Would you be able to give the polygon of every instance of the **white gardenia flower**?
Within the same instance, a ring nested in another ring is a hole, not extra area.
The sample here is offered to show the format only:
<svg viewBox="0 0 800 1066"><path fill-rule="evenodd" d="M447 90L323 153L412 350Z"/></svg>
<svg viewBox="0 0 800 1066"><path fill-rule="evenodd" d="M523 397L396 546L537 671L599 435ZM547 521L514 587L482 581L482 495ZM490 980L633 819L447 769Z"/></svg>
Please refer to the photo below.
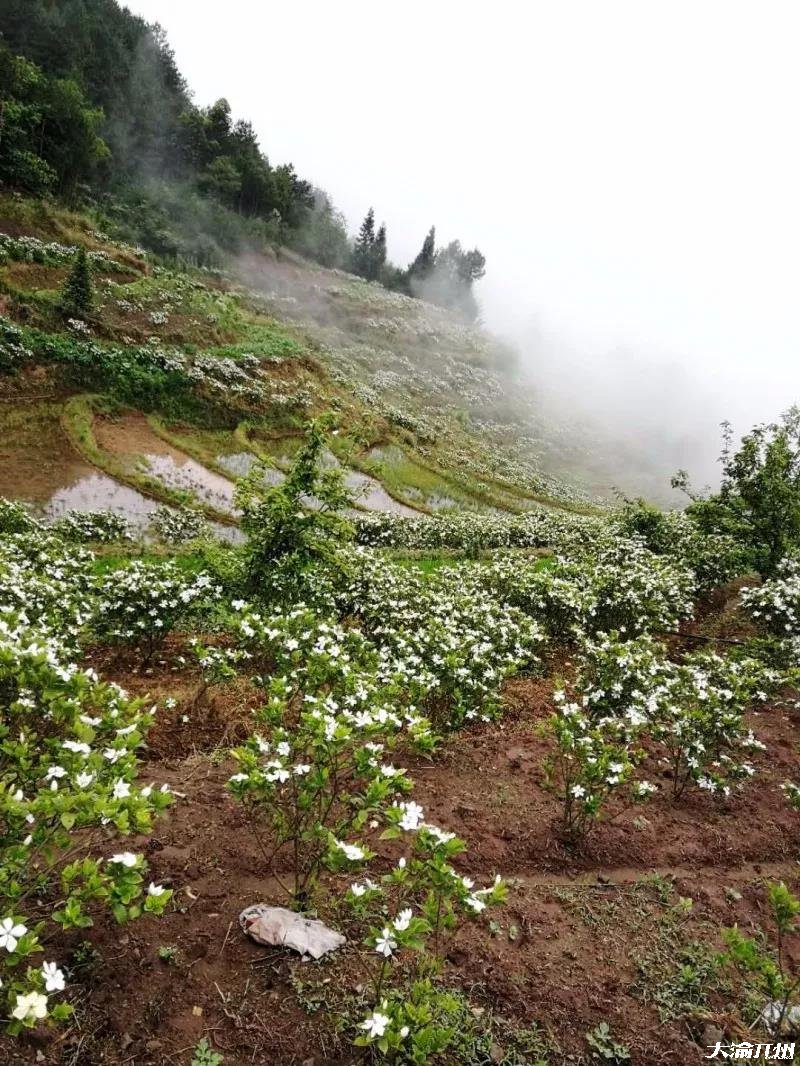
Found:
<svg viewBox="0 0 800 1066"><path fill-rule="evenodd" d="M47 998L44 994L34 991L26 995L18 995L15 1006L12 1012L12 1017L17 1020L24 1021L30 1019L43 1019L47 1014Z"/></svg>
<svg viewBox="0 0 800 1066"><path fill-rule="evenodd" d="M393 939L391 930L385 926L380 936L376 938L375 951L385 957L390 957L397 948L397 942Z"/></svg>
<svg viewBox="0 0 800 1066"><path fill-rule="evenodd" d="M409 801L398 805L403 812L403 815L399 823L400 828L408 832L416 831L422 823L424 818L424 810L420 805L413 801Z"/></svg>
<svg viewBox="0 0 800 1066"><path fill-rule="evenodd" d="M365 895L367 890L366 886L363 884L357 882L350 885L350 890L352 895L357 898L361 897Z"/></svg>
<svg viewBox="0 0 800 1066"><path fill-rule="evenodd" d="M365 852L359 846L345 843L346 842L336 841L336 845L350 861L362 861L365 857Z"/></svg>
<svg viewBox="0 0 800 1066"><path fill-rule="evenodd" d="M134 867L138 861L138 856L130 852L125 852L112 855L109 859L108 862L112 864L118 864L130 868Z"/></svg>
<svg viewBox="0 0 800 1066"><path fill-rule="evenodd" d="M572 796L576 798L581 798L586 795L586 791L585 787L579 784L573 785L570 791Z"/></svg>
<svg viewBox="0 0 800 1066"><path fill-rule="evenodd" d="M47 992L63 991L65 987L65 978L63 973L58 967L57 962L45 962L42 966L42 971L45 983L45 988Z"/></svg>
<svg viewBox="0 0 800 1066"><path fill-rule="evenodd" d="M68 740L63 742L62 747L77 754L78 753L88 755L91 753L91 749L89 745L82 742Z"/></svg>
<svg viewBox="0 0 800 1066"><path fill-rule="evenodd" d="M376 1011L361 1023L359 1027L367 1031L368 1038L371 1039L382 1037L390 1023L390 1017L378 1011Z"/></svg>
<svg viewBox="0 0 800 1066"><path fill-rule="evenodd" d="M76 775L75 780L76 785L81 789L85 789L91 785L95 778L94 773L83 772Z"/></svg>
<svg viewBox="0 0 800 1066"><path fill-rule="evenodd" d="M5 948L9 953L13 953L16 949L19 938L23 937L28 931L26 926L21 923L15 923L13 918L8 917L0 921L0 948Z"/></svg>
<svg viewBox="0 0 800 1066"><path fill-rule="evenodd" d="M409 926L413 915L412 908L405 908L399 912L393 923L395 930L399 932L406 930Z"/></svg>
<svg viewBox="0 0 800 1066"><path fill-rule="evenodd" d="M126 782L122 779L118 779L115 783L113 789L113 797L117 799L129 798L131 789L130 784Z"/></svg>
<svg viewBox="0 0 800 1066"><path fill-rule="evenodd" d="M152 882L148 885L147 893L149 896L158 897L164 894L166 890L163 885L159 885Z"/></svg>

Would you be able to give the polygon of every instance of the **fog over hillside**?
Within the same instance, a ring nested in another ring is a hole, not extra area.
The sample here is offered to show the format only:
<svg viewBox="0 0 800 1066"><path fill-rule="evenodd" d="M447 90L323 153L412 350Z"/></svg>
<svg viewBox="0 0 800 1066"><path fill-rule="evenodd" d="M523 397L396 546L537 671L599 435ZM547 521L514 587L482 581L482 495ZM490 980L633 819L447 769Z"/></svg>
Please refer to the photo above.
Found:
<svg viewBox="0 0 800 1066"><path fill-rule="evenodd" d="M223 18L189 0L130 0L133 11L162 22L200 103L228 95L235 113L253 115L257 131L276 158L291 158L335 199L354 231L370 203L388 228L390 258L402 264L413 258L432 222L443 241L457 235L487 255L487 277L476 286L486 325L518 346L521 364L552 409L581 413L633 441L645 461L666 472L690 459L696 481L714 476L721 418L730 418L741 432L757 420L773 418L800 396L800 320L796 313L800 162L792 130L800 76L794 57L800 13L792 4L678 3L659 9L633 2L494 5L491 21L478 3L372 5L359 1L333 6L320 2L268 11L232 0Z"/></svg>

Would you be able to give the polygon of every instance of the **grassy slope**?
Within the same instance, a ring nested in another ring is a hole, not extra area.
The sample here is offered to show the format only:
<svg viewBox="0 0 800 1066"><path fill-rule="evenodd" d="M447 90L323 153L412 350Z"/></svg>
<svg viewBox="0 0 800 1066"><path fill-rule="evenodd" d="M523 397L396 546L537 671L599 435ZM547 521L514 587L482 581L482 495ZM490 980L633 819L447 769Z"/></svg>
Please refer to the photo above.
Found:
<svg viewBox="0 0 800 1066"><path fill-rule="evenodd" d="M264 375L264 404L229 421L249 421L250 433L234 435L233 426L178 424L154 421L152 427L204 463L214 466L209 431L218 454L236 450L251 439L253 452L272 437L296 434L307 416L334 410L343 429L334 450L353 467L380 479L391 496L424 512L446 507L519 511L542 505L578 510L590 509L574 488L544 474L524 426L531 415L527 398L514 403L502 370L502 355L481 332L467 328L443 311L340 274L304 264L294 256L256 257L234 264L235 278L160 268L139 251L106 239L91 219L45 204L10 195L0 196L0 232L84 245L108 252L120 269L96 271L96 308L89 321L92 338L102 344L148 344L237 361L250 354L259 357ZM0 312L13 320L55 335L66 330L57 299L67 268L10 259L0 263ZM114 462L94 445L80 403L67 411L63 422L80 453L114 477L122 477ZM44 383L63 392L62 383L30 372L24 380L0 379L0 394L9 399L35 393ZM165 499L172 494L138 482L136 487Z"/></svg>

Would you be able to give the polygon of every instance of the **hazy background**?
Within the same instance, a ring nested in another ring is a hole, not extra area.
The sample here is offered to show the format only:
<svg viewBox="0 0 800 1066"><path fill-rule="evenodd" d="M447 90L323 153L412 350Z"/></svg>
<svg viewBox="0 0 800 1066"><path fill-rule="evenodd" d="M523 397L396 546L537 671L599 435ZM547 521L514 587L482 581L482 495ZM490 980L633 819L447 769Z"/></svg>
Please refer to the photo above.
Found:
<svg viewBox="0 0 800 1066"><path fill-rule="evenodd" d="M390 258L402 264L414 257L431 223L441 244L456 237L487 256L487 277L476 289L487 326L516 340L524 364L551 404L587 411L664 457L665 468L689 462L700 479L714 469L720 418L730 417L740 431L800 400L800 316L798 308L800 229L800 142L798 134L800 4L711 0L684 2L515 2L312 0L290 6L231 0L222 5L193 0L130 0L130 9L163 25L200 105L226 95L236 116L250 117L272 162L292 161L301 175L328 190L354 230L370 205L388 226Z"/></svg>

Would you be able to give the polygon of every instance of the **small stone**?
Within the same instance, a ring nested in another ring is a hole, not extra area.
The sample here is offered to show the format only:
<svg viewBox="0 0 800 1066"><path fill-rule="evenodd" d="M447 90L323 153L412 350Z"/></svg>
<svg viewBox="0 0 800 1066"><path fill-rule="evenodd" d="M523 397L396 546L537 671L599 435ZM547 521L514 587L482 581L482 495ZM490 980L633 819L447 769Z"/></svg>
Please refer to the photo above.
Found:
<svg viewBox="0 0 800 1066"><path fill-rule="evenodd" d="M703 1044L709 1047L713 1047L720 1043L725 1043L725 1034L720 1028L711 1024L707 1024L703 1029L702 1040Z"/></svg>

